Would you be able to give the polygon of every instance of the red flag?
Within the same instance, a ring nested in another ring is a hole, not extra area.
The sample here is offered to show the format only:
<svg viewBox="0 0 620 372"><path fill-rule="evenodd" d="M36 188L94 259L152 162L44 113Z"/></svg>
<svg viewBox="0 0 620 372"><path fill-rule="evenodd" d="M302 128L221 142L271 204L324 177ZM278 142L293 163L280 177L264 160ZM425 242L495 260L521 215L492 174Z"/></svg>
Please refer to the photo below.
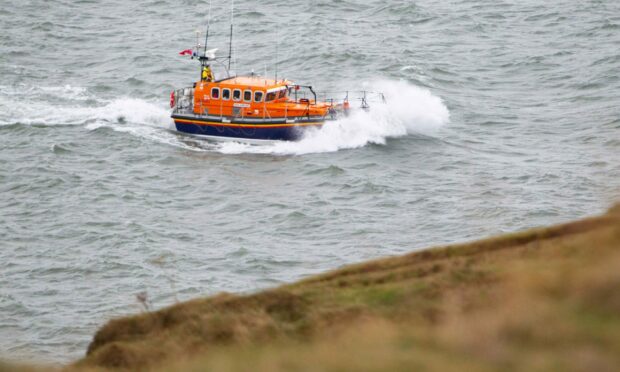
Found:
<svg viewBox="0 0 620 372"><path fill-rule="evenodd" d="M178 54L181 55L192 55L193 53L194 52L190 49L187 49L182 51Z"/></svg>

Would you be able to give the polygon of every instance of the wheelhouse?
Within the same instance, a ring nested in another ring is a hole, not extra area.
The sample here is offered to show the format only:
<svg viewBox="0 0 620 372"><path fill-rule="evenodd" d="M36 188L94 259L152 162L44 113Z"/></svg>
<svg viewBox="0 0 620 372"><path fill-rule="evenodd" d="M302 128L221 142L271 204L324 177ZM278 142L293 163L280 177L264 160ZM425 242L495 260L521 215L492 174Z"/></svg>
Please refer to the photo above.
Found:
<svg viewBox="0 0 620 372"><path fill-rule="evenodd" d="M241 77L233 77L213 82L203 81L197 82L193 92L193 114L200 115L240 118L260 118L325 116L326 108L316 104L311 105L309 100L299 100L290 96L292 92L296 92L294 83L287 80L278 81L257 76L243 76Z"/></svg>

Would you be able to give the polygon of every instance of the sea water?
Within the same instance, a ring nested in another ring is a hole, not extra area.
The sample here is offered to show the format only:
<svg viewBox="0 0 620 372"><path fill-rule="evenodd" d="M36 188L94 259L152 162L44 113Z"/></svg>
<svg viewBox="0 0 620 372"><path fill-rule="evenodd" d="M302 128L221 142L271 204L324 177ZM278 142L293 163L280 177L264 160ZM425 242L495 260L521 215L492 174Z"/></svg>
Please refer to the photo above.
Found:
<svg viewBox="0 0 620 372"><path fill-rule="evenodd" d="M199 77L199 64L177 53L194 45L198 28L204 38L208 1L142 0L138 1L4 0L0 7L0 358L66 362L82 356L95 331L109 319L142 311L135 294L147 292L147 307L157 309L180 301L221 292L252 292L351 263L601 213L620 195L620 2L614 0L558 1L318 1L294 3L279 0L235 1L234 71L274 76L276 63L279 75L322 91L369 90L385 92L386 103L373 103L370 112L363 111L310 132L299 142L254 146L237 143L210 143L170 132L169 91L189 85ZM209 44L227 56L230 2L213 2Z"/></svg>

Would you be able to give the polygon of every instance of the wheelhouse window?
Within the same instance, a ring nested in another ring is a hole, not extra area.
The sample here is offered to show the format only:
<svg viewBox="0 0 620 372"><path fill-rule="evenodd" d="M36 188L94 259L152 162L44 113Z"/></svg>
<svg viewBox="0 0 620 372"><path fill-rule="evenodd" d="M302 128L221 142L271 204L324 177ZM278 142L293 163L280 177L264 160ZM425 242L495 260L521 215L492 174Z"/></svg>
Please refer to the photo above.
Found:
<svg viewBox="0 0 620 372"><path fill-rule="evenodd" d="M266 101L268 102L272 101L276 98L277 94L277 92L268 92L266 96Z"/></svg>
<svg viewBox="0 0 620 372"><path fill-rule="evenodd" d="M230 100L230 93L231 95L230 89L226 88L222 90L222 99L225 100Z"/></svg>
<svg viewBox="0 0 620 372"><path fill-rule="evenodd" d="M254 101L257 102L261 102L263 98L264 93L261 91L255 91L254 94Z"/></svg>
<svg viewBox="0 0 620 372"><path fill-rule="evenodd" d="M281 91L280 89L279 96L278 98L284 98L286 94L286 89L282 89Z"/></svg>
<svg viewBox="0 0 620 372"><path fill-rule="evenodd" d="M249 102L253 101L252 100L252 91L250 90L245 90L244 93L244 101Z"/></svg>
<svg viewBox="0 0 620 372"><path fill-rule="evenodd" d="M240 101L241 99L241 91L242 90L237 89L233 90L233 100L236 101Z"/></svg>
<svg viewBox="0 0 620 372"><path fill-rule="evenodd" d="M219 99L220 97L220 92L219 88L212 88L211 91L211 98L214 99Z"/></svg>

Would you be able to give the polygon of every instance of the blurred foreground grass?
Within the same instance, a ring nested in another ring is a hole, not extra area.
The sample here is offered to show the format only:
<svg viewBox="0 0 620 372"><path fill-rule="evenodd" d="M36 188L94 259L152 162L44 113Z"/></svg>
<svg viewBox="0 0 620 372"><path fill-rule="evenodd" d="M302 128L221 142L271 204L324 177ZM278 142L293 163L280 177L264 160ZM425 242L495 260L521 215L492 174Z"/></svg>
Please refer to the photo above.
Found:
<svg viewBox="0 0 620 372"><path fill-rule="evenodd" d="M292 284L246 296L227 294L186 302L158 311L111 321L96 333L85 358L66 368L71 371L96 371L109 369L175 371L453 371L620 371L620 205L605 215L556 226L525 231L470 243L437 248L350 266Z"/></svg>

